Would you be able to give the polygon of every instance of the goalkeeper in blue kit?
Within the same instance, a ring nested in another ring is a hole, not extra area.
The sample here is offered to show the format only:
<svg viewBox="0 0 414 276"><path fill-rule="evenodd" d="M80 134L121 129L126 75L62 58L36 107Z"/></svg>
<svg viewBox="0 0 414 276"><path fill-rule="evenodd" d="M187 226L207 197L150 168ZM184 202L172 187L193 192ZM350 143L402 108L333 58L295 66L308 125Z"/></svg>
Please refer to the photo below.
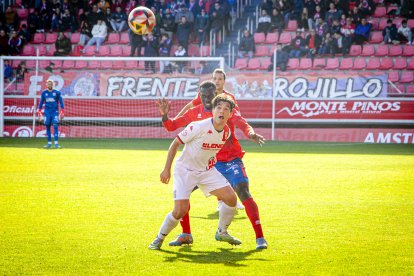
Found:
<svg viewBox="0 0 414 276"><path fill-rule="evenodd" d="M58 130L58 126L59 122L64 116L64 105L63 100L61 96L61 92L55 89L54 88L54 81L49 79L46 81L47 89L42 92L40 102L38 108L36 112L40 120L44 118L44 124L46 127L47 140L48 144L43 147L46 148L52 148L51 126L53 123L54 132L54 136L55 148L60 148L58 141L59 134ZM42 112L43 104L45 105L44 112ZM60 105L60 113L59 110L59 103Z"/></svg>

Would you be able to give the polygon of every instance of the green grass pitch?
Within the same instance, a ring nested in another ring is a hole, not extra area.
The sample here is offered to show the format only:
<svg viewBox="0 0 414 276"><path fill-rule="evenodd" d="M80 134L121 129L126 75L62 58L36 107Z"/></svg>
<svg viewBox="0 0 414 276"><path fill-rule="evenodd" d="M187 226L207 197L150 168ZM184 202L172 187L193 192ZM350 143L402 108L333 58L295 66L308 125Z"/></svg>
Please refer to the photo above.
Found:
<svg viewBox="0 0 414 276"><path fill-rule="evenodd" d="M198 191L192 194L191 220L194 242L192 246L170 247L165 243L161 251L148 250L148 246L155 236L166 214L172 207L171 183L166 185L160 183L159 176L165 161L169 140L91 140L61 139L62 149L42 150L44 139L14 139L2 138L0 144L0 275L57 274L85 275L96 274L173 275L284 275L288 274L323 275L381 275L414 275L414 145L385 145L269 142L260 148L250 142L242 142L247 152L244 161L249 175L251 192L259 207L264 232L269 245L268 250L256 251L254 232L244 211L239 211L229 230L244 243L236 248L213 240L218 220L216 198L206 198ZM167 243L181 231L179 225L167 238Z"/></svg>

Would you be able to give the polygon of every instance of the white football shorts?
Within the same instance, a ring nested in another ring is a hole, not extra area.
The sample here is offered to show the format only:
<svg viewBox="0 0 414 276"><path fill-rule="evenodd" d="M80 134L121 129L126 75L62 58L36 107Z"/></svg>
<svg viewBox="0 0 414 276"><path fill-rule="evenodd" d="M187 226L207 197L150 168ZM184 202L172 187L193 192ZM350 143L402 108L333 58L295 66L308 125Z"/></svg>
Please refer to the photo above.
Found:
<svg viewBox="0 0 414 276"><path fill-rule="evenodd" d="M230 185L226 178L214 167L207 171L200 172L196 171L191 171L179 165L174 167L173 178L173 196L175 200L189 199L192 192L195 186L198 186L203 193L207 197L211 195L210 192L221 188Z"/></svg>

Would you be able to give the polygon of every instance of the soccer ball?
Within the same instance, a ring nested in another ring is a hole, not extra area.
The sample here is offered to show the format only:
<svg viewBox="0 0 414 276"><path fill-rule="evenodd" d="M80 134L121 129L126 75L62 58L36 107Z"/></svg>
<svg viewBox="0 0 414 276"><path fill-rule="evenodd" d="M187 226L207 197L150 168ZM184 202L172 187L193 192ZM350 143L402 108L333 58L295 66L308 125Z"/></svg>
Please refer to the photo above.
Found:
<svg viewBox="0 0 414 276"><path fill-rule="evenodd" d="M134 8L129 14L128 19L128 24L131 30L135 33L139 35L145 35L151 32L155 26L156 20L154 13L149 9L145 7L141 6Z"/></svg>

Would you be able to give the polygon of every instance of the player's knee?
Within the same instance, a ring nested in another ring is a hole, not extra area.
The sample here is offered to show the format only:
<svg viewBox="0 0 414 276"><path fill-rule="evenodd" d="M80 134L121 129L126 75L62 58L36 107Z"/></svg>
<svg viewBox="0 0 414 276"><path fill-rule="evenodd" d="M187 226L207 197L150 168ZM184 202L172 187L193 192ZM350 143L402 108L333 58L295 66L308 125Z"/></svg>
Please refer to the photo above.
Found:
<svg viewBox="0 0 414 276"><path fill-rule="evenodd" d="M237 197L235 193L233 192L229 192L226 196L222 198L223 202L227 205L231 207L235 207L237 203Z"/></svg>
<svg viewBox="0 0 414 276"><path fill-rule="evenodd" d="M189 208L189 204L181 203L177 204L175 204L172 214L176 219L180 219L188 212Z"/></svg>
<svg viewBox="0 0 414 276"><path fill-rule="evenodd" d="M249 191L249 188L248 183L244 182L245 183L240 183L235 186L234 189L241 202L245 201L246 200L251 197L251 195Z"/></svg>

